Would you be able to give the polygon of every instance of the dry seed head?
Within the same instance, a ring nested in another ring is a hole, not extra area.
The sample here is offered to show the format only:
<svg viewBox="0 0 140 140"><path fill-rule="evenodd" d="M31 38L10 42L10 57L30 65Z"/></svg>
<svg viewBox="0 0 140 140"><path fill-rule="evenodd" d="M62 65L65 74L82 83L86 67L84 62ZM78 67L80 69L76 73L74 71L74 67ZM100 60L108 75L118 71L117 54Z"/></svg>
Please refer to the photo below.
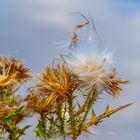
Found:
<svg viewBox="0 0 140 140"><path fill-rule="evenodd" d="M23 64L19 61L18 61L14 58L12 58L8 59L2 56L0 56L0 89L2 90L6 90L10 91L13 90L14 87L20 84L21 84L26 81L31 77L29 71L29 69L23 67Z"/></svg>
<svg viewBox="0 0 140 140"><path fill-rule="evenodd" d="M71 56L71 58L66 60L67 63L69 68L78 76L80 81L82 81L80 85L80 87L86 91L95 91L95 90L100 92L104 91L114 96L114 95L118 95L120 92L121 91L120 84L124 84L128 83L128 81L122 80L119 78L117 76L116 70L112 67L110 55L106 54L92 56L84 55L85 56L75 55L75 54Z"/></svg>
<svg viewBox="0 0 140 140"><path fill-rule="evenodd" d="M77 77L69 70L67 68L65 64L61 65L63 66L57 65L56 68L48 66L42 73L40 79L41 81L37 86L40 90L41 93L45 93L47 96L46 101L47 99L48 104L53 103L54 105L58 103L58 104L68 99L71 100L73 97L73 92L77 89L78 85Z"/></svg>
<svg viewBox="0 0 140 140"><path fill-rule="evenodd" d="M34 90L30 91L32 90L30 90L28 95L26 99L27 99L27 104L26 106L27 110L31 110L32 112L36 112L40 114L44 114L45 113L53 110L53 108L52 104L48 104L46 100L47 100L47 96L43 93L41 93L41 94Z"/></svg>

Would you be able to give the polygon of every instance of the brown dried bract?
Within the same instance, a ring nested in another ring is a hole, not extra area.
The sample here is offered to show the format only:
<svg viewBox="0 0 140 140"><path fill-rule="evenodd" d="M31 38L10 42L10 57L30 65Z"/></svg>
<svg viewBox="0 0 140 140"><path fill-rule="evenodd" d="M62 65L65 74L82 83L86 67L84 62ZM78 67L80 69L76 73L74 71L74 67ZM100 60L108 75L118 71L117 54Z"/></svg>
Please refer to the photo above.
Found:
<svg viewBox="0 0 140 140"><path fill-rule="evenodd" d="M73 96L73 92L77 89L78 86L78 82L76 77L72 72L68 70L65 64L61 65L63 66L57 65L57 67L56 68L48 66L41 74L40 78L40 82L30 91L30 93L27 98L28 102L27 107L36 112L41 113L47 112L54 109L55 108L62 103L67 100L72 100Z"/></svg>
<svg viewBox="0 0 140 140"><path fill-rule="evenodd" d="M21 84L29 79L31 76L29 72L30 70L26 68L24 68L23 63L19 61L14 58L7 59L6 57L0 56L0 89L1 91L6 90L10 91L14 89L13 88L19 84Z"/></svg>

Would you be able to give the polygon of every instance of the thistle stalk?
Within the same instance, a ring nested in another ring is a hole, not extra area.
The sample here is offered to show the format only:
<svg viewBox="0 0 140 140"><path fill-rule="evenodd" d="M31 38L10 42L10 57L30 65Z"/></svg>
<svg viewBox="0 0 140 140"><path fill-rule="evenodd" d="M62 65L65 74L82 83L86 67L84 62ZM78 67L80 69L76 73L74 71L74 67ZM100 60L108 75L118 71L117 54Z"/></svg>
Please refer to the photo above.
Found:
<svg viewBox="0 0 140 140"><path fill-rule="evenodd" d="M76 126L76 122L75 117L73 104L73 100L69 101L71 100L68 101L69 107L69 113L71 122L72 134L72 139L75 140L77 139L77 133Z"/></svg>
<svg viewBox="0 0 140 140"><path fill-rule="evenodd" d="M46 133L47 128L46 127L46 119L44 114L41 114L40 123L41 123L42 131L44 135L43 139L42 137L40 138L43 140L47 140Z"/></svg>
<svg viewBox="0 0 140 140"><path fill-rule="evenodd" d="M98 96L97 91L93 91L95 92L92 91L90 92L88 93L90 94L88 94L85 107L86 107L85 113L81 122L79 126L78 133L78 135L80 135L82 131L83 127L84 124L88 116L89 112L93 106L93 105L95 102Z"/></svg>
<svg viewBox="0 0 140 140"><path fill-rule="evenodd" d="M9 139L12 140L18 140L18 139L15 132L11 132L9 135Z"/></svg>
<svg viewBox="0 0 140 140"><path fill-rule="evenodd" d="M8 123L10 122L5 122L4 124L6 131L7 133L8 131L8 139L11 140L19 140L21 136L22 137L24 134L25 136L25 130L29 128L31 126L28 125L23 128L19 128L14 122L12 123L13 122Z"/></svg>
<svg viewBox="0 0 140 140"><path fill-rule="evenodd" d="M63 136L63 139L66 140L65 127L65 111L63 116L62 113L63 104L59 104L58 107L58 113L57 114L60 121L60 134L64 135Z"/></svg>

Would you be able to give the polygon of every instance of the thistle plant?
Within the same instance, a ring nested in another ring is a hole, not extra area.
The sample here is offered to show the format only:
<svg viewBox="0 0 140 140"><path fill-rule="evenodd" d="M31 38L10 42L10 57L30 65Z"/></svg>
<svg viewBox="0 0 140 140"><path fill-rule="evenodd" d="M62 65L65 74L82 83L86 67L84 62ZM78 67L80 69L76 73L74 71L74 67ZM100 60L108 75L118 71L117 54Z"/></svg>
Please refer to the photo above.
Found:
<svg viewBox="0 0 140 140"><path fill-rule="evenodd" d="M4 136L5 133L7 137L8 135L8 139L15 140L20 139L18 138L25 134L24 133L24 131L30 126L26 126L23 128L19 128L18 124L27 116L27 112L24 110L23 101L16 93L20 85L28 80L30 77L29 69L23 67L23 66L22 62L19 61L14 58L11 58L7 59L6 57L0 56L0 107L1 105L0 112L0 126L1 136Z"/></svg>
<svg viewBox="0 0 140 140"><path fill-rule="evenodd" d="M75 103L72 107L74 109L74 113L75 127L73 131L69 133L73 140L78 138L77 137L81 135L81 133L85 131L88 132L88 129L92 126L97 125L103 121L106 118L124 108L132 104L127 104L119 107L115 109L111 110L110 109L109 105L107 106L105 110L101 115L97 116L94 110L94 104L95 106L97 100L101 97L103 93L107 93L112 96L115 97L119 95L120 95L121 90L122 90L120 86L122 84L127 84L128 82L127 80L123 80L117 76L116 68L113 67L111 63L111 59L109 54L99 54L94 56L93 52L92 56L85 54L87 55L78 55L77 53L73 53L64 61L66 62L68 67L78 78L80 82L79 85L78 90L79 88L81 92L82 90L81 99L83 95L85 98L86 96L84 103L80 104L79 102ZM92 114L90 121L89 119L88 121L89 114ZM78 106L78 108L74 108L74 106Z"/></svg>
<svg viewBox="0 0 140 140"><path fill-rule="evenodd" d="M54 137L62 136L66 137L65 131L65 121L66 105L66 101L72 102L74 95L73 95L79 84L76 75L69 71L65 64L61 65L59 63L56 67L52 66L53 67L48 66L41 74L39 83L37 83L33 89L29 90L29 94L27 97L27 108L34 112L37 112L40 116L39 121L38 119L38 124L35 131L37 135L38 136L45 139L47 138Z"/></svg>
<svg viewBox="0 0 140 140"><path fill-rule="evenodd" d="M75 140L84 132L88 133L91 126L95 126L102 122L106 118L119 111L132 104L127 104L111 110L108 104L105 110L101 115L97 116L94 110L94 106L100 98L104 92L114 97L118 96L122 90L120 86L122 84L126 84L129 82L121 79L117 76L116 69L112 67L109 61L108 55L100 56L98 60L96 57L89 57L87 62L87 58L81 59L73 59L74 55L70 55L69 59L65 59L64 63L57 64L52 66L48 66L40 75L39 82L35 84L35 86L30 89L27 98L27 108L33 112L39 114L39 118L38 123L35 130L37 136L38 136L42 139L47 139L56 137L60 137L65 140L69 137ZM82 104L78 100L80 95L80 98L86 98ZM92 116L88 115L92 114Z"/></svg>
<svg viewBox="0 0 140 140"><path fill-rule="evenodd" d="M52 66L47 66L43 72L41 72L40 76L37 83L30 89L27 98L27 109L34 113L38 113L39 115L38 123L35 130L37 136L44 140L59 137L65 140L68 138L75 140L83 133L93 133L88 130L92 126L96 126L110 116L115 113L127 107L132 104L127 104L114 109L110 109L109 105L106 106L104 112L97 116L93 106L95 105L98 99L99 101L103 94L107 93L114 98L120 95L122 89L120 84L127 84L128 82L127 80L123 80L117 76L117 69L112 65L111 60L110 54L106 53L97 53L93 52L91 56L91 49L89 54L81 54L77 48L78 40L78 35L76 34L76 30L82 28L91 22L84 16L81 13L80 15L86 20L84 24L76 25L72 33L72 36L68 54L61 55L60 62L59 64L55 64L54 62ZM84 102L79 101L80 98L84 98Z"/></svg>
<svg viewBox="0 0 140 140"><path fill-rule="evenodd" d="M19 88L23 83L28 81L31 77L30 70L24 67L23 63L19 61L14 58L8 58L0 56L0 120L0 136L7 139L14 140L19 140L21 136L25 135L25 130L31 126L29 124L22 128L18 126L24 119L30 117L32 114L38 116L38 121L36 127L34 131L37 137L38 137L42 140L48 140L46 139L56 138L77 140L82 133L92 133L89 129L90 127L95 126L102 122L113 114L131 105L131 104L123 105L111 110L109 105L106 106L104 111L99 115L95 112L95 104L99 101L103 94L107 94L113 97L114 99L120 95L122 90L121 85L129 83L127 80L123 80L118 76L117 69L113 65L111 59L111 55L108 53L95 52L94 49L88 51L88 53L82 53L78 48L78 34L75 32L79 29L83 28L91 23L85 16L79 13L70 13L73 14L80 14L84 18L85 22L81 24L76 25L72 31L71 36L71 40L69 48L66 54L61 54L59 63L53 63L52 65L48 65L40 74L37 81L32 86L28 88L27 96L23 99L17 94ZM80 99L84 99L83 103Z"/></svg>

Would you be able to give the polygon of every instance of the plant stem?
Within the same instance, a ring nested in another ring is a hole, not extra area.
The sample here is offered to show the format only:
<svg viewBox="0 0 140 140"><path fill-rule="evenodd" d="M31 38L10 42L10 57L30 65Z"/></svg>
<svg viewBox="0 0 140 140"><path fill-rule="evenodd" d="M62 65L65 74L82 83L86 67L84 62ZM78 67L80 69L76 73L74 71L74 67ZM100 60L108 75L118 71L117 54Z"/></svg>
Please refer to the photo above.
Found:
<svg viewBox="0 0 140 140"><path fill-rule="evenodd" d="M80 109L76 112L76 116L78 116L85 111L85 110L87 106L87 104L88 104L91 97L90 98L91 94L92 93L89 93L84 103Z"/></svg>
<svg viewBox="0 0 140 140"><path fill-rule="evenodd" d="M66 140L66 135L64 133L63 139Z"/></svg>
<svg viewBox="0 0 140 140"><path fill-rule="evenodd" d="M71 121L72 135L73 135L72 138L74 140L78 139L77 138L77 133L76 126L75 122L76 124L74 110L73 105L73 101L69 101L68 104L69 102L69 112Z"/></svg>
<svg viewBox="0 0 140 140"><path fill-rule="evenodd" d="M5 127L7 133L8 131L8 139L13 140L18 140L18 136L19 132L18 131L19 129L14 123L10 122L12 123L6 122L4 123Z"/></svg>
<svg viewBox="0 0 140 140"><path fill-rule="evenodd" d="M85 101L87 101L86 106L87 104L86 108L85 115L84 113L83 119L79 126L78 135L78 137L81 133L83 128L84 123L86 120L90 110L91 110L92 107L95 101L98 96L98 94L95 90L94 93L92 92L91 91L87 97L88 98L90 98ZM90 97L91 96L93 97Z"/></svg>
<svg viewBox="0 0 140 140"><path fill-rule="evenodd" d="M64 140L66 140L65 128L65 111L66 109L63 110L63 106L65 108L61 103L58 107L58 117L60 121L60 134L64 134L63 135ZM61 114L63 113L63 115ZM63 112L63 111L64 111L64 112Z"/></svg>
<svg viewBox="0 0 140 140"><path fill-rule="evenodd" d="M10 133L9 135L9 139L12 140L18 140L15 133Z"/></svg>
<svg viewBox="0 0 140 140"><path fill-rule="evenodd" d="M44 114L42 114L41 117L41 124L43 129L43 133L46 134L46 120L44 116ZM43 139L46 140L47 140L46 136L45 134Z"/></svg>

